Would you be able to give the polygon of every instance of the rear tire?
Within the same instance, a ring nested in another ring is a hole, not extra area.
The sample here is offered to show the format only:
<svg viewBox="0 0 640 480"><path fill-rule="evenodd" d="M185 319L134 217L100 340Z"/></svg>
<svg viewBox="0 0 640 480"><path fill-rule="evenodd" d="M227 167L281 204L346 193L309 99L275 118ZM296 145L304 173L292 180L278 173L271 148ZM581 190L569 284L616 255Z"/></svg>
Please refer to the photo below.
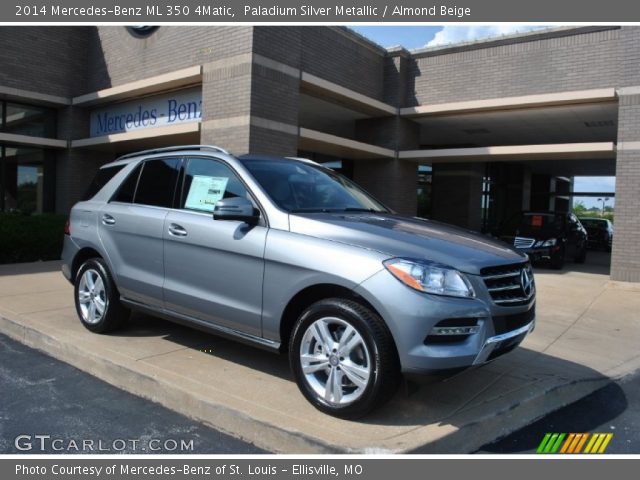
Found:
<svg viewBox="0 0 640 480"><path fill-rule="evenodd" d="M119 293L103 259L99 258L93 258L84 262L76 274L74 285L74 295L76 310L79 318L84 327L95 333L106 333L117 329L129 317L129 310L122 305L119 298Z"/></svg>
<svg viewBox="0 0 640 480"><path fill-rule="evenodd" d="M300 391L314 407L323 412L340 418L353 419L363 416L388 401L397 390L401 377L398 356L392 337L386 325L378 315L357 302L338 298L332 298L316 302L304 311L294 327L289 346L290 364Z"/></svg>
<svg viewBox="0 0 640 480"><path fill-rule="evenodd" d="M563 269L565 261L565 254L564 247L560 247L560 249L554 254L552 256L550 260L550 265L552 269L559 270Z"/></svg>

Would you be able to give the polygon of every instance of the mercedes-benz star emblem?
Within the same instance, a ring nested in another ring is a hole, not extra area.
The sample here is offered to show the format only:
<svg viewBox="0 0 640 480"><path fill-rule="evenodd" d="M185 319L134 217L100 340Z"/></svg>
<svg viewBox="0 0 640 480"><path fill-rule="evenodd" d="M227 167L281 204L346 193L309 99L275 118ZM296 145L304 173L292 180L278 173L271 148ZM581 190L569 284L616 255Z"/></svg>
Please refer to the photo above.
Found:
<svg viewBox="0 0 640 480"><path fill-rule="evenodd" d="M532 276L528 270L529 269L522 269L520 276L520 282L522 290L525 296L528 297L530 296L532 292L533 280Z"/></svg>

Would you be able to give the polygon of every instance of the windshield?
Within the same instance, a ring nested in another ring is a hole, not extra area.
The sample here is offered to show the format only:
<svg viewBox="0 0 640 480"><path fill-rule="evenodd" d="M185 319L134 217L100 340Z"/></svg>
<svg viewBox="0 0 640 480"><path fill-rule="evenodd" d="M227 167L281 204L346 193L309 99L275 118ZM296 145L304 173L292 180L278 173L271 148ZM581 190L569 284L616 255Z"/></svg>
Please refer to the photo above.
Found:
<svg viewBox="0 0 640 480"><path fill-rule="evenodd" d="M536 213L520 213L511 218L506 224L506 228L510 230L522 229L531 230L537 229L544 230L561 230L563 227L564 219L564 215L560 214Z"/></svg>
<svg viewBox="0 0 640 480"><path fill-rule="evenodd" d="M282 209L292 213L315 212L355 211L388 212L388 209L348 179L330 170L299 161L286 159L242 159L243 163L274 202Z"/></svg>

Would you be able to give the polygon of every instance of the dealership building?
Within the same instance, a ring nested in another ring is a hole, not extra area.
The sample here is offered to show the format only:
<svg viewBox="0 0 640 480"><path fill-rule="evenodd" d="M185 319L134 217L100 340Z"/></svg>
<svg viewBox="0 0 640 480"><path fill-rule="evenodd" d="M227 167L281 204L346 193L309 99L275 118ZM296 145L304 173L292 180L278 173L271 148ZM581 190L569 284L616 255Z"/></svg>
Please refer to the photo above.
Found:
<svg viewBox="0 0 640 480"><path fill-rule="evenodd" d="M121 26L0 27L0 211L67 213L99 166L123 153L178 144L217 144L237 154L249 152L312 158L342 171L399 213L423 216L487 232L518 210L569 210L575 176L616 176L615 229L610 278L640 283L640 27L600 26L556 28L456 45L408 51L400 47L385 49L343 27L183 26L132 29Z"/></svg>

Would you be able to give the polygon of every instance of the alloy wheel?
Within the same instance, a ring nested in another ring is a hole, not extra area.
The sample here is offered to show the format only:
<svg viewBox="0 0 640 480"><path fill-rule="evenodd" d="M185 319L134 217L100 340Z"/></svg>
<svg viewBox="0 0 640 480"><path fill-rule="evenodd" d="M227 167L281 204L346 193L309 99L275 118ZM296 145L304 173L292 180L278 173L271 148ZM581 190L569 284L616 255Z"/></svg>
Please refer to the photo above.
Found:
<svg viewBox="0 0 640 480"><path fill-rule="evenodd" d="M317 320L310 325L305 332L300 347L300 364L305 380L315 393L329 404L342 406L355 402L363 395L368 385L372 370L372 360L364 339L358 331L347 321L334 317L325 317Z"/></svg>
<svg viewBox="0 0 640 480"><path fill-rule="evenodd" d="M97 270L91 269L87 269L83 274L80 280L78 291L78 300L80 311L84 321L90 324L95 324L99 322L105 313L107 305L107 297L103 279Z"/></svg>

